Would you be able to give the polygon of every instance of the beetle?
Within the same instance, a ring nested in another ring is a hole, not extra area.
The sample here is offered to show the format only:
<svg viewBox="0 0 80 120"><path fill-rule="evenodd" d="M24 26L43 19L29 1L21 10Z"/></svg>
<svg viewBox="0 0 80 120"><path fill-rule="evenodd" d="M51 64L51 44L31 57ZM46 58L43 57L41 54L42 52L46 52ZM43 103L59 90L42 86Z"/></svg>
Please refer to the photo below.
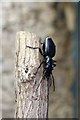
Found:
<svg viewBox="0 0 80 120"><path fill-rule="evenodd" d="M52 71L53 69L56 65L56 61L52 59L55 55L56 51L56 47L51 37L47 36L42 44L43 44L42 49L42 51L39 47L35 47L25 46L30 48L33 49L39 49L40 52L43 57L43 61L42 61L37 69L36 73L35 71L35 76L37 74L38 70L41 66L43 63L43 73L44 77L48 78L47 79L48 81L51 76L52 75L54 90L55 92L54 76L53 78Z"/></svg>

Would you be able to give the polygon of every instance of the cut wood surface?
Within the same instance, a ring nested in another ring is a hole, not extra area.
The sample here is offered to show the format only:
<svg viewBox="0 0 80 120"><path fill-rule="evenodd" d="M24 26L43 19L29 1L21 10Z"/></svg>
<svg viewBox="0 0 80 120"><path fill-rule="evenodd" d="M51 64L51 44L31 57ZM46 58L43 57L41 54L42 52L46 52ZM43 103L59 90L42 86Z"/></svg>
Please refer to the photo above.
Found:
<svg viewBox="0 0 80 120"><path fill-rule="evenodd" d="M47 118L48 116L48 99L49 93L48 84L46 79L43 79L43 65L41 66L36 75L35 74L36 71L42 61L43 56L40 54L39 49L32 49L25 46L37 47L41 48L40 39L38 36L33 33L22 31L21 31L17 33L16 42L16 93L16 104L15 117L18 118Z"/></svg>

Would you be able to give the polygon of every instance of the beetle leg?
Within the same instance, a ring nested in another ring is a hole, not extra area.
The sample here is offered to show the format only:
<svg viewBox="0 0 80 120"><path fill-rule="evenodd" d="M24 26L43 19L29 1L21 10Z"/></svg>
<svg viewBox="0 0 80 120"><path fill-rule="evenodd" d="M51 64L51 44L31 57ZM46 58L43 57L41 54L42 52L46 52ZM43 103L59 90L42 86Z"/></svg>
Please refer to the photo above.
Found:
<svg viewBox="0 0 80 120"><path fill-rule="evenodd" d="M42 61L34 74L36 75L39 69L44 62L45 61Z"/></svg>
<svg viewBox="0 0 80 120"><path fill-rule="evenodd" d="M56 63L58 61L54 60L52 61Z"/></svg>
<svg viewBox="0 0 80 120"><path fill-rule="evenodd" d="M26 48L29 47L27 48L35 49L39 49L40 54L43 56L44 56L41 49L38 47L36 47L26 46Z"/></svg>
<svg viewBox="0 0 80 120"><path fill-rule="evenodd" d="M53 64L53 67L56 67L56 61L54 60L52 60Z"/></svg>
<svg viewBox="0 0 80 120"><path fill-rule="evenodd" d="M37 91L41 83L44 78L44 74L41 78L35 91Z"/></svg>
<svg viewBox="0 0 80 120"><path fill-rule="evenodd" d="M51 87L52 83L52 81L51 76L47 78L47 81L49 81L49 87Z"/></svg>
<svg viewBox="0 0 80 120"><path fill-rule="evenodd" d="M53 86L53 90L55 91L55 86L53 74L52 75Z"/></svg>

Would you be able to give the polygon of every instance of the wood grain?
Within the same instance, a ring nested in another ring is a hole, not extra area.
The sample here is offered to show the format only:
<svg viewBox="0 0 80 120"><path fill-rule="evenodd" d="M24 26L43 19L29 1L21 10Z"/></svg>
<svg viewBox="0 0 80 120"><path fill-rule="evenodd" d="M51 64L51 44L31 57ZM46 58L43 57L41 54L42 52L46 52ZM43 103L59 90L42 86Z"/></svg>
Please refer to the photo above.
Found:
<svg viewBox="0 0 80 120"><path fill-rule="evenodd" d="M42 57L39 51L39 49L32 49L25 46L37 47L41 48L40 39L38 36L33 33L22 31L21 31L17 33L16 42L16 93L16 104L15 117L18 118L47 118L48 116L48 103L49 95L48 84L46 79L43 79L43 66L42 68L41 66L36 75L34 74L39 66L42 60Z"/></svg>

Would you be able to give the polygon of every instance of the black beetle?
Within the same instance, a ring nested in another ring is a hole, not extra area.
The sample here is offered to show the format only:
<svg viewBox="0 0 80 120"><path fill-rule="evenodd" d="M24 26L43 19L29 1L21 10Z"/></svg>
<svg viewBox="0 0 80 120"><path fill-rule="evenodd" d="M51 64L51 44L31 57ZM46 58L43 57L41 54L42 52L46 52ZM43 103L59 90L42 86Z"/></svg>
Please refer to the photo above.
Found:
<svg viewBox="0 0 80 120"><path fill-rule="evenodd" d="M51 75L52 75L54 90L55 92L54 76L53 78L52 71L53 69L56 65L56 61L52 59L55 55L56 51L56 47L52 39L53 38L47 37L46 37L43 43L42 42L43 46L42 47L43 53L40 48L36 47L34 47L26 46L26 47L34 49L39 49L40 52L43 57L43 60L37 70L35 74L36 75L38 71L38 70L41 66L43 63L43 69L44 67L43 73L44 77L48 78L47 79L48 81Z"/></svg>

